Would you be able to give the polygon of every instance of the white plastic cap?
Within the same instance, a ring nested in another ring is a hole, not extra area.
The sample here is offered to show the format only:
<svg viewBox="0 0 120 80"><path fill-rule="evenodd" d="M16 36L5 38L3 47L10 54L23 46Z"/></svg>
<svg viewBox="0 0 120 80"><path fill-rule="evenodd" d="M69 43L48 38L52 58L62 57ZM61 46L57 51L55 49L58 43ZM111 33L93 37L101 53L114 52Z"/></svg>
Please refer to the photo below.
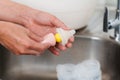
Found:
<svg viewBox="0 0 120 80"><path fill-rule="evenodd" d="M61 36L62 40L62 45L64 45L68 42L69 38L73 36L75 34L75 30L65 30L61 28L57 28L56 32L57 30L57 34L58 32Z"/></svg>

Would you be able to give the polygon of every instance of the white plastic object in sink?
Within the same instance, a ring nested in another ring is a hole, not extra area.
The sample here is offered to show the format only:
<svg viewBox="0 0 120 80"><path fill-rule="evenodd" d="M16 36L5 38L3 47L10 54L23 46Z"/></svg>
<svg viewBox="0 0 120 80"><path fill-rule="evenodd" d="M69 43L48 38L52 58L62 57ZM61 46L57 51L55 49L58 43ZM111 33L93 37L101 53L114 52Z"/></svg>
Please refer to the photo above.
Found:
<svg viewBox="0 0 120 80"><path fill-rule="evenodd" d="M83 61L83 62L76 65L72 64L64 64L60 65L60 63L56 68L57 72L58 80L103 80L100 78L102 78L100 66L100 63L96 60L85 60L87 61Z"/></svg>

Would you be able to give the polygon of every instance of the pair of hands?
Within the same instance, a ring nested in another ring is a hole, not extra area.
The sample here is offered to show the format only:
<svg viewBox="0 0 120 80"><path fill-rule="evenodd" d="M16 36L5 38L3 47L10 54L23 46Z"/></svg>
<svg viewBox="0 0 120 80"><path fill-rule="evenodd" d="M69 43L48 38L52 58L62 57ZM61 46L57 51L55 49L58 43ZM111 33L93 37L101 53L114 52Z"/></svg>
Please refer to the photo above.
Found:
<svg viewBox="0 0 120 80"><path fill-rule="evenodd" d="M56 44L53 37L55 36L53 36L56 32L56 28L60 27L61 28L68 30L69 30L69 28L57 18L54 16L48 13L41 11L36 10L20 4L13 2L9 0L1 0L0 3L0 9L2 10L0 13L0 43L7 48L13 52L18 55L20 54L25 55L23 54L30 55L28 54L35 55L40 55L45 50L49 48L49 49L53 54L58 55L60 50L64 50L67 48L71 47L74 40L74 38L71 38L65 46L62 45L58 43ZM43 43L43 40L45 40L45 43Z"/></svg>

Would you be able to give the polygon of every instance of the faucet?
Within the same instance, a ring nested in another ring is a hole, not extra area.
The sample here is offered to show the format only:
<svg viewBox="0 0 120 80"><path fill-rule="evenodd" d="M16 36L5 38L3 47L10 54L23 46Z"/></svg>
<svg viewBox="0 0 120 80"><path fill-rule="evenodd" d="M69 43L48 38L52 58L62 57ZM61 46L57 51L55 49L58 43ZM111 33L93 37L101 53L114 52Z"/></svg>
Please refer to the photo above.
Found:
<svg viewBox="0 0 120 80"><path fill-rule="evenodd" d="M113 29L114 29L114 38L116 41L120 41L120 0L118 0L117 3L116 15L114 20L109 20L108 22L108 9L106 6L105 9L104 17L103 24L103 30L104 32L108 32L108 30Z"/></svg>

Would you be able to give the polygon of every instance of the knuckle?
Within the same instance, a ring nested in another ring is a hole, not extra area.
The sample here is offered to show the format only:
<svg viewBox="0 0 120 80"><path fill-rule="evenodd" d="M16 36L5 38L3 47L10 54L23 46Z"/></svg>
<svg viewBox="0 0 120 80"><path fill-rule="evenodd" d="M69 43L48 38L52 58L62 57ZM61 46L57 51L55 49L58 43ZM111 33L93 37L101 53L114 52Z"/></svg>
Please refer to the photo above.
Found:
<svg viewBox="0 0 120 80"><path fill-rule="evenodd" d="M52 16L52 20L55 21L56 21L57 17L56 19L56 16Z"/></svg>
<svg viewBox="0 0 120 80"><path fill-rule="evenodd" d="M17 52L20 54L25 54L26 53L26 49L22 48L24 49L21 49Z"/></svg>
<svg viewBox="0 0 120 80"><path fill-rule="evenodd" d="M28 53L29 48L28 50L28 48L29 46L25 44L24 43L24 47L23 45L22 47L18 49L17 54L22 55Z"/></svg>
<svg viewBox="0 0 120 80"><path fill-rule="evenodd" d="M48 47L46 46L42 46L41 49L41 51L45 51Z"/></svg>
<svg viewBox="0 0 120 80"><path fill-rule="evenodd" d="M24 47L25 49L29 49L31 47L31 43L30 42L26 42L25 44L24 42Z"/></svg>
<svg viewBox="0 0 120 80"><path fill-rule="evenodd" d="M17 51L13 53L16 55L20 55L20 53L21 52Z"/></svg>
<svg viewBox="0 0 120 80"><path fill-rule="evenodd" d="M39 48L39 52L41 52L45 50L43 49L45 48L41 47Z"/></svg>
<svg viewBox="0 0 120 80"><path fill-rule="evenodd" d="M44 50L40 47L38 51L39 51L39 53Z"/></svg>

